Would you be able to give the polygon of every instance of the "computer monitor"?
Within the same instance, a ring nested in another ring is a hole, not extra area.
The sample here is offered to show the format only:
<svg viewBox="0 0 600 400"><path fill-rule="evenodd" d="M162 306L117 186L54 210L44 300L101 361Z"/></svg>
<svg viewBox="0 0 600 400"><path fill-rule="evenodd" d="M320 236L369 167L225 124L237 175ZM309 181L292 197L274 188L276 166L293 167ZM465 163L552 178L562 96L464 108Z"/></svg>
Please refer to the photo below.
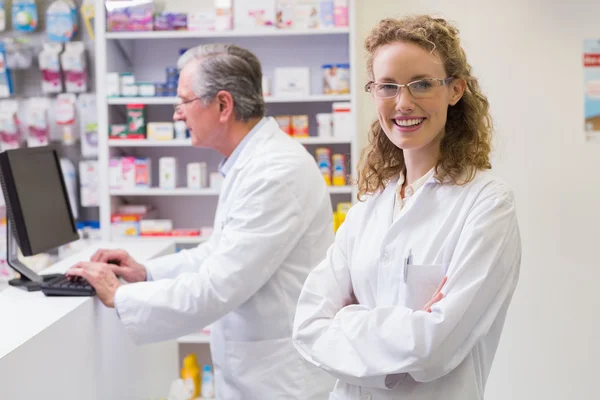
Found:
<svg viewBox="0 0 600 400"><path fill-rule="evenodd" d="M18 246L25 257L45 252L79 239L69 201L58 154L55 148L51 146L43 147L14 149L0 153L0 179L3 193L6 204L7 218L7 263L20 274L21 278L8 282L13 286L21 287L29 291L38 290L45 277L37 274L18 260Z"/></svg>

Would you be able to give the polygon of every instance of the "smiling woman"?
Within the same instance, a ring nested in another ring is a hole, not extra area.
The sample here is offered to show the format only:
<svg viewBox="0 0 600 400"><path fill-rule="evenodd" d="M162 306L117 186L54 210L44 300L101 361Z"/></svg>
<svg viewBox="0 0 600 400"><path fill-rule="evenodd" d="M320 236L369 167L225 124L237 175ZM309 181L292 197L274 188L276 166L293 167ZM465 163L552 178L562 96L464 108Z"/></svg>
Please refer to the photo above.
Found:
<svg viewBox="0 0 600 400"><path fill-rule="evenodd" d="M459 42L457 29L441 19L422 16L397 20L382 20L366 40L371 81L364 88L372 94L378 118L372 125L370 143L364 153L359 178L359 201L348 213L325 260L311 272L300 295L294 325L294 342L301 356L340 379L328 399L379 399L428 400L442 397L449 400L481 400L520 269L521 247L513 194L505 184L488 172L491 131L487 100L481 93Z"/></svg>
<svg viewBox="0 0 600 400"><path fill-rule="evenodd" d="M372 79L365 88L374 97L378 118L371 126L368 145L363 153L359 174L359 197L384 188L386 182L399 175L404 168L406 158L411 150L426 151L436 162L436 175L442 180L447 178L454 183L465 184L473 178L477 170L491 168L489 159L492 125L487 98L480 91L478 80L474 77L458 38L458 30L441 19L425 18L407 18L400 23L394 19L383 20L366 41L365 46L368 53L367 70Z"/></svg>

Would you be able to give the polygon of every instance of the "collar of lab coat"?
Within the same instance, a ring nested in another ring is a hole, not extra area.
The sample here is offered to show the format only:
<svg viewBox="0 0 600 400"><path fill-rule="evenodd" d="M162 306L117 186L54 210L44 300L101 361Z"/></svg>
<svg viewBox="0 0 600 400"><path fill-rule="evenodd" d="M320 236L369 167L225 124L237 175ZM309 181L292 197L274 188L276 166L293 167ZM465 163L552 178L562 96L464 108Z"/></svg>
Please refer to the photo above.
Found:
<svg viewBox="0 0 600 400"><path fill-rule="evenodd" d="M375 210L376 217L382 222L386 222L380 226L391 226L393 222L393 216L396 194L398 193L399 175L390 180L383 191L381 192L377 201L379 203ZM433 184L441 184L433 173L426 181L421 188L422 189ZM409 207L413 207L414 201L413 201ZM415 195L419 196L422 191Z"/></svg>
<svg viewBox="0 0 600 400"><path fill-rule="evenodd" d="M254 149L260 146L260 144L270 137L276 132L281 129L273 117L267 117L265 122L262 125L249 139L240 153L238 158L231 169L236 170L242 169L251 158L255 152Z"/></svg>

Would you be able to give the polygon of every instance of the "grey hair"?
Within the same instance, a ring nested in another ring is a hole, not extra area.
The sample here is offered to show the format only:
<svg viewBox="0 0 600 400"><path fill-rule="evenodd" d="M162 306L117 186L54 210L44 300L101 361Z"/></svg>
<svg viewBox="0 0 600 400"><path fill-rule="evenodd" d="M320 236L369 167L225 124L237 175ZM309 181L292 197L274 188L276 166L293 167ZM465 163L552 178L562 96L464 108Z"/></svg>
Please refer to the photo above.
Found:
<svg viewBox="0 0 600 400"><path fill-rule="evenodd" d="M235 112L237 120L246 121L252 118L263 117L265 113L265 105L262 90L262 73L260 60L250 51L232 44L208 44L195 47L188 50L178 59L177 66L180 71L188 63L196 61L196 74L192 84L192 89L195 94L206 105L214 99L219 91L223 90L229 92L233 99Z"/></svg>

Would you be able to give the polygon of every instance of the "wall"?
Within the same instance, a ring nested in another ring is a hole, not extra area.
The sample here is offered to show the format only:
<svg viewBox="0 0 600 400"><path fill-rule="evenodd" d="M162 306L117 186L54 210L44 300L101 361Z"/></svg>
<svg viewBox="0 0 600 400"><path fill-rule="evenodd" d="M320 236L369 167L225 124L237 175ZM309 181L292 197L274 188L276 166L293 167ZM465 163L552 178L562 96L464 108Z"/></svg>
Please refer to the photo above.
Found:
<svg viewBox="0 0 600 400"><path fill-rule="evenodd" d="M490 100L497 131L493 163L495 173L508 182L516 194L523 247L521 276L486 391L486 400L529 400L535 398L551 400L600 398L600 386L596 384L597 360L600 351L596 288L600 278L596 243L600 236L600 199L598 163L600 150L596 145L583 143L583 97L582 42L584 38L599 38L598 19L600 2L576 0L568 3L556 0L506 0L502 2L486 0L418 1L356 0L357 49L353 64L358 70L359 86L366 81L362 43L369 31L380 18L411 13L433 12L455 22L461 30L463 43L475 72ZM358 95L359 125L363 144L368 126L373 116L373 106L367 94Z"/></svg>

